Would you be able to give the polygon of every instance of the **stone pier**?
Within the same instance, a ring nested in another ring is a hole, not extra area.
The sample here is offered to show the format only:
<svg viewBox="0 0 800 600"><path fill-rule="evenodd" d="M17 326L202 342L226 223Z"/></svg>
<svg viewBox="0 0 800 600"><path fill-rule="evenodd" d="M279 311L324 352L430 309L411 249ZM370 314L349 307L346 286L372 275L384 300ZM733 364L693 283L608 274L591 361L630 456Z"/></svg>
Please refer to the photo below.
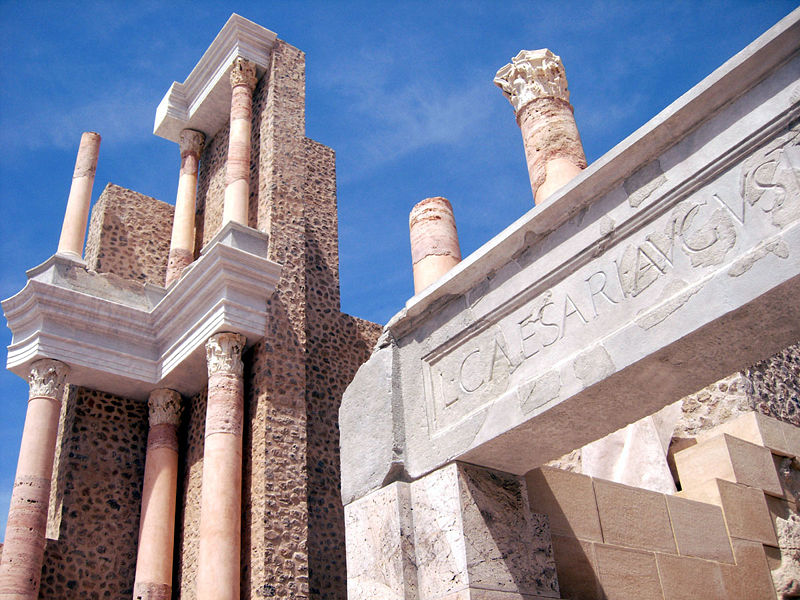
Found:
<svg viewBox="0 0 800 600"><path fill-rule="evenodd" d="M415 205L410 214L409 223L415 294L422 291L461 261L461 256L457 231L453 210L449 201L442 197L434 197L423 200Z"/></svg>
<svg viewBox="0 0 800 600"><path fill-rule="evenodd" d="M29 399L17 468L8 517L0 571L0 597L4 600L34 600L38 599L44 552L55 445L64 386L69 369L64 363L49 359L42 359L32 364L29 377Z"/></svg>
<svg viewBox="0 0 800 600"><path fill-rule="evenodd" d="M211 337L206 344L209 381L205 433L197 588L197 599L202 600L238 600L240 591L241 513L243 405L243 367L241 356L245 343L244 337L234 333L220 333Z"/></svg>
<svg viewBox="0 0 800 600"><path fill-rule="evenodd" d="M180 135L180 149L181 163L179 180L165 283L167 287L175 280L180 277L182 270L194 260L195 216L195 202L197 187L198 165L205 138L203 133L189 129L183 129Z"/></svg>
<svg viewBox="0 0 800 600"><path fill-rule="evenodd" d="M157 389L151 393L148 402L150 427L148 437L142 501L136 574L133 596L134 600L169 600L172 595L172 572L178 462L178 444L177 429L180 421L181 399L177 392L169 389Z"/></svg>
<svg viewBox="0 0 800 600"><path fill-rule="evenodd" d="M248 214L250 167L252 96L257 80L256 64L237 56L230 75L232 92L230 114L230 132L228 154L226 169L226 186L224 195L223 224L229 221L234 221L248 226Z"/></svg>
<svg viewBox="0 0 800 600"><path fill-rule="evenodd" d="M522 134L529 174L535 203L539 203L580 173L587 165L585 156L569 99L566 76L560 57L545 49L533 51L522 51L497 72L494 81L513 106Z"/></svg>
<svg viewBox="0 0 800 600"><path fill-rule="evenodd" d="M82 259L85 235L91 201L91 197L99 151L101 136L94 132L84 132L81 138L59 242L57 252L75 258Z"/></svg>

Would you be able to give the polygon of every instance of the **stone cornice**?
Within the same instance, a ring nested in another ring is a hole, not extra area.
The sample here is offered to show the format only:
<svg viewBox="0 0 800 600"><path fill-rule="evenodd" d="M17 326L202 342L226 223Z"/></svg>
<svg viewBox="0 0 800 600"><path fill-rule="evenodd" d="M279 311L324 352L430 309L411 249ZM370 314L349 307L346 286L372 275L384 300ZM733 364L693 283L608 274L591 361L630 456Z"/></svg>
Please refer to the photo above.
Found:
<svg viewBox="0 0 800 600"><path fill-rule="evenodd" d="M183 83L173 82L157 109L154 127L154 134L178 143L181 130L188 128L203 132L207 140L211 139L229 120L231 94L230 73L236 58L241 57L256 64L258 79L268 67L271 51L277 39L276 34L238 15L233 14Z"/></svg>
<svg viewBox="0 0 800 600"><path fill-rule="evenodd" d="M154 285L143 285L116 277L87 271L84 265L57 255L28 272L29 281L21 292L1 303L13 335L8 351L8 369L25 378L32 362L42 358L54 358L71 366L70 383L143 400L154 387L168 387L188 396L198 392L205 384L205 356L204 344L214 333L231 332L245 335L249 345L262 338L266 329L266 303L280 276L280 265L267 259L267 235L236 223L228 223L208 245L199 259L167 290Z"/></svg>

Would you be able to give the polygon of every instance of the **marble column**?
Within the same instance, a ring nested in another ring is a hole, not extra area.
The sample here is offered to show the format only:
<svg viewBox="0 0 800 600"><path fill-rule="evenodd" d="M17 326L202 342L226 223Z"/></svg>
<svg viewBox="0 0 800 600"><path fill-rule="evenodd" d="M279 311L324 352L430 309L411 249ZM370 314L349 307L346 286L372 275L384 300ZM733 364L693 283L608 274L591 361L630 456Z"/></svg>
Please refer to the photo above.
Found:
<svg viewBox="0 0 800 600"><path fill-rule="evenodd" d="M243 387L241 354L245 344L245 337L234 333L220 333L211 337L206 344L208 373L209 377L203 467L197 588L197 600L238 600L240 587L241 505L243 408Z"/></svg>
<svg viewBox="0 0 800 600"><path fill-rule="evenodd" d="M453 267L461 261L461 256L455 220L452 207L449 201L442 197L434 197L423 200L414 206L410 214L409 223L415 295L437 280Z"/></svg>
<svg viewBox="0 0 800 600"><path fill-rule="evenodd" d="M146 457L135 581L133 595L134 600L169 600L172 596L172 573L178 463L178 446L177 429L180 421L181 407L181 398L177 391L166 389L158 389L151 392L148 400L149 416L149 428Z"/></svg>
<svg viewBox="0 0 800 600"><path fill-rule="evenodd" d="M78 152L71 186L58 246L57 253L67 255L78 259L82 259L86 229L91 201L92 188L94 181L101 137L97 132L83 132Z"/></svg>
<svg viewBox="0 0 800 600"><path fill-rule="evenodd" d="M193 262L195 237L195 205L197 185L198 165L205 138L203 133L189 129L183 129L180 135L180 146L181 166L175 208L165 284L167 286L180 277L182 270Z"/></svg>
<svg viewBox="0 0 800 600"><path fill-rule="evenodd" d="M241 57L236 57L230 76L232 91L230 114L230 129L228 155L226 166L226 186L225 190L222 225L230 221L234 221L248 226L249 183L250 175L251 128L252 106L252 94L257 81L256 68L255 64Z"/></svg>
<svg viewBox="0 0 800 600"><path fill-rule="evenodd" d="M43 359L32 363L29 378L29 397L16 474L10 505L0 570L0 597L4 600L35 600L38 596L46 540L45 540L54 456L64 386L69 370L66 365L56 360Z"/></svg>
<svg viewBox="0 0 800 600"><path fill-rule="evenodd" d="M586 167L586 160L570 102L565 72L560 57L546 49L531 51L523 50L506 65L497 72L494 82L500 88L515 110L517 121L521 129L529 174L535 203L539 203L568 182Z"/></svg>

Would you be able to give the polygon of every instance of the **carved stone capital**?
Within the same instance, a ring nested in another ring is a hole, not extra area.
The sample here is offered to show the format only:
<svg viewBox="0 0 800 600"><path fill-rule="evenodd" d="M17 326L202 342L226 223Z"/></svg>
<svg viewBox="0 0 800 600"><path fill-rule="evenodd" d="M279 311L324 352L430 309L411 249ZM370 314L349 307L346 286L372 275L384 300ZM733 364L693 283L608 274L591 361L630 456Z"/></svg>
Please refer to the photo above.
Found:
<svg viewBox="0 0 800 600"><path fill-rule="evenodd" d="M231 88L240 85L245 85L252 91L255 87L257 80L256 67L255 63L241 57L237 57L234 61L230 76Z"/></svg>
<svg viewBox="0 0 800 600"><path fill-rule="evenodd" d="M522 50L513 58L512 62L499 69L494 79L494 83L501 88L505 97L509 100L517 114L525 106L534 100L541 98L554 98L569 102L569 93L567 87L567 81L564 68L560 58L547 49L542 49L533 51Z"/></svg>
<svg viewBox="0 0 800 600"><path fill-rule="evenodd" d="M229 373L234 375L241 376L243 371L243 365L241 359L241 354L246 342L246 338L240 334L232 333L220 333L210 337L206 344L206 350L208 373L209 377L216 373L223 372Z"/></svg>
<svg viewBox="0 0 800 600"><path fill-rule="evenodd" d="M163 388L154 390L150 394L148 399L149 419L149 424L151 428L161 424L179 425L182 410L180 394L174 390Z"/></svg>
<svg viewBox="0 0 800 600"><path fill-rule="evenodd" d="M64 387L69 370L67 365L59 361L51 359L42 359L35 362L31 365L29 377L29 399L40 397L47 397L60 400L62 396Z"/></svg>
<svg viewBox="0 0 800 600"><path fill-rule="evenodd" d="M180 150L181 156L185 156L187 154L193 154L199 157L203 149L205 139L205 135L201 132L190 129L183 129L180 134Z"/></svg>

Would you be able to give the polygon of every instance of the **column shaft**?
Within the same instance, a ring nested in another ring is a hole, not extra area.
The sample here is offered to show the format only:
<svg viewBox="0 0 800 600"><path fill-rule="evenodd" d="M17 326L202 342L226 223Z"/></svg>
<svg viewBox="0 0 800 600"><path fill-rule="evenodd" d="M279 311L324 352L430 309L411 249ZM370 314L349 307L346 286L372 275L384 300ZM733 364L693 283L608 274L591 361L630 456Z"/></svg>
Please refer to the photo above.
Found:
<svg viewBox="0 0 800 600"><path fill-rule="evenodd" d="M194 260L195 228L195 208L199 159L204 141L204 135L200 132L186 129L181 132L180 144L181 162L180 174L173 221L173 226L165 284L167 286L180 277L182 270Z"/></svg>
<svg viewBox="0 0 800 600"><path fill-rule="evenodd" d="M243 335L223 333L212 336L206 344L209 378L203 467L197 588L197 600L238 600L240 591L242 442L244 411L241 353L245 342Z"/></svg>
<svg viewBox="0 0 800 600"><path fill-rule="evenodd" d="M457 230L452 207L449 201L442 197L433 197L424 200L415 205L410 214L409 223L414 283L415 294L423 290L441 277L461 260L461 256Z"/></svg>
<svg viewBox="0 0 800 600"><path fill-rule="evenodd" d="M60 254L65 254L82 259L85 235L101 138L99 134L92 132L86 132L82 135L75 166L74 172L57 251Z"/></svg>
<svg viewBox="0 0 800 600"><path fill-rule="evenodd" d="M0 597L4 600L35 600L38 596L44 554L51 482L63 387L69 368L59 361L44 359L33 363L29 377L30 393L13 491L10 505L0 571Z"/></svg>
<svg viewBox="0 0 800 600"><path fill-rule="evenodd" d="M546 49L532 51L522 51L497 72L494 82L500 88L513 107L521 130L530 180L535 203L539 203L568 182L586 167L586 160L571 106L564 68L560 58Z"/></svg>
<svg viewBox="0 0 800 600"><path fill-rule="evenodd" d="M152 392L149 399L149 430L142 498L142 504L135 580L133 596L134 600L169 600L172 595L172 571L178 463L178 446L177 431L180 415L180 395L173 390L159 389Z"/></svg>
<svg viewBox="0 0 800 600"><path fill-rule="evenodd" d="M252 114L252 95L256 82L256 68L254 63L240 57L235 60L230 78L232 88L229 145L226 169L226 183L222 224L232 221L248 226L249 183L250 175L251 122Z"/></svg>

